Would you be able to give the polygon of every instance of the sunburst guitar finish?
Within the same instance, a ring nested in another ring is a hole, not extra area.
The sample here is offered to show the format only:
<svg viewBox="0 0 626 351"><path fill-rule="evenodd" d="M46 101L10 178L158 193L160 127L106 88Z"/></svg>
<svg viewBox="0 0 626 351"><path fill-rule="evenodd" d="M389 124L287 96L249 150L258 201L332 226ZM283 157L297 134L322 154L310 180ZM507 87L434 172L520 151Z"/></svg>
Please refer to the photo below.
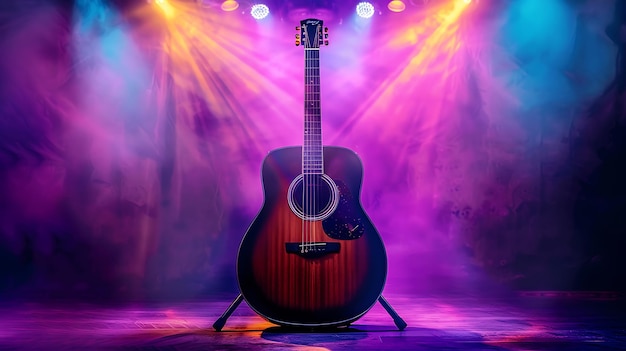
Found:
<svg viewBox="0 0 626 351"><path fill-rule="evenodd" d="M281 325L304 326L334 326L347 325L360 317L374 304L382 292L386 278L387 260L385 249L379 234L361 206L359 198L361 186L362 170L361 162L357 155L349 149L325 146L324 151L324 172L337 185L339 200L336 209L324 220L310 221L303 219L289 206L288 199L290 185L301 173L302 147L285 148L272 151L265 159L262 166L262 177L265 199L264 205L246 233L240 247L237 265L237 273L240 290L251 308L270 321ZM303 253L301 249L303 235L306 239L303 247L309 243L310 251ZM327 250L317 248L321 245L328 246Z"/></svg>

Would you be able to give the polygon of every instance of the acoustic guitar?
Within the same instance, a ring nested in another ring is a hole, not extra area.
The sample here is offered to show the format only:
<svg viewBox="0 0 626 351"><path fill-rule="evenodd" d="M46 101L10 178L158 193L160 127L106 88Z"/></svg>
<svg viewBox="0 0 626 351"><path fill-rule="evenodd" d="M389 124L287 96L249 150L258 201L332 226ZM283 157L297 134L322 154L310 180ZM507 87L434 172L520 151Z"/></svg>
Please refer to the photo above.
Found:
<svg viewBox="0 0 626 351"><path fill-rule="evenodd" d="M264 159L261 172L265 203L242 239L237 258L237 277L241 294L254 311L269 321L282 326L309 327L333 327L349 325L369 310L381 296L387 273L387 256L381 237L363 209L360 200L363 170L361 161L355 152L343 147L323 146L322 141L320 90L320 47L328 44L328 29L323 27L323 20L309 19L300 22L295 44L304 46L304 141L302 146L281 148L271 151Z"/></svg>

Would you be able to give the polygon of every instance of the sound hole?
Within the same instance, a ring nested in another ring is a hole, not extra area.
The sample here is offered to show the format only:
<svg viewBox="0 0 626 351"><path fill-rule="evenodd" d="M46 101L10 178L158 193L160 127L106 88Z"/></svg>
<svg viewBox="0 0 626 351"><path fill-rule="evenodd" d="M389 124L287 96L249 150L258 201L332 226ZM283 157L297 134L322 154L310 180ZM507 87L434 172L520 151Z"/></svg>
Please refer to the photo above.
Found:
<svg viewBox="0 0 626 351"><path fill-rule="evenodd" d="M324 174L302 174L293 180L289 188L288 199L291 210L300 218L313 221L325 219L333 213L337 207L339 199L338 189L335 183L331 178Z"/></svg>

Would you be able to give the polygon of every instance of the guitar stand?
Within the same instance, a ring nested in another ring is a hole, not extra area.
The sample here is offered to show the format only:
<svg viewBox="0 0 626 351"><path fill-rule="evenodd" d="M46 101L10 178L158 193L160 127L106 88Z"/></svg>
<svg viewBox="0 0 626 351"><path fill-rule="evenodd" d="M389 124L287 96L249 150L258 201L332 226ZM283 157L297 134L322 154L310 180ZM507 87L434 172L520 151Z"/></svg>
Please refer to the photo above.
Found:
<svg viewBox="0 0 626 351"><path fill-rule="evenodd" d="M213 328L218 332L220 332L224 326L227 320L241 303L243 300L243 295L240 293L221 316L219 317L213 325ZM381 294L377 300L392 318L397 328L402 331L406 328L407 324L396 312Z"/></svg>

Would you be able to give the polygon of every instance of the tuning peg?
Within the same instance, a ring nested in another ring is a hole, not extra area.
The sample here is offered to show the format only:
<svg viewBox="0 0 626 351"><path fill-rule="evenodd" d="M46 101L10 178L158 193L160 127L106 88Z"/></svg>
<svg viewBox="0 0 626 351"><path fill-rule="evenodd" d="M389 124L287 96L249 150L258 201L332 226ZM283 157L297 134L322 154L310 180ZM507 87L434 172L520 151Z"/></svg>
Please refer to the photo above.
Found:
<svg viewBox="0 0 626 351"><path fill-rule="evenodd" d="M328 46L329 45L329 41L327 40L325 40L324 43L324 45Z"/></svg>
<svg viewBox="0 0 626 351"><path fill-rule="evenodd" d="M295 29L296 31L300 31L301 29L301 27L300 26L296 26Z"/></svg>
<svg viewBox="0 0 626 351"><path fill-rule="evenodd" d="M296 46L299 46L300 45L300 41L298 40L296 40L295 43Z"/></svg>
<svg viewBox="0 0 626 351"><path fill-rule="evenodd" d="M329 36L326 32L326 34L324 34L324 38L327 39L329 38Z"/></svg>
<svg viewBox="0 0 626 351"><path fill-rule="evenodd" d="M325 33L328 33L329 31L328 27L325 27L324 30Z"/></svg>
<svg viewBox="0 0 626 351"><path fill-rule="evenodd" d="M298 39L300 39L300 34L295 34L295 38Z"/></svg>

